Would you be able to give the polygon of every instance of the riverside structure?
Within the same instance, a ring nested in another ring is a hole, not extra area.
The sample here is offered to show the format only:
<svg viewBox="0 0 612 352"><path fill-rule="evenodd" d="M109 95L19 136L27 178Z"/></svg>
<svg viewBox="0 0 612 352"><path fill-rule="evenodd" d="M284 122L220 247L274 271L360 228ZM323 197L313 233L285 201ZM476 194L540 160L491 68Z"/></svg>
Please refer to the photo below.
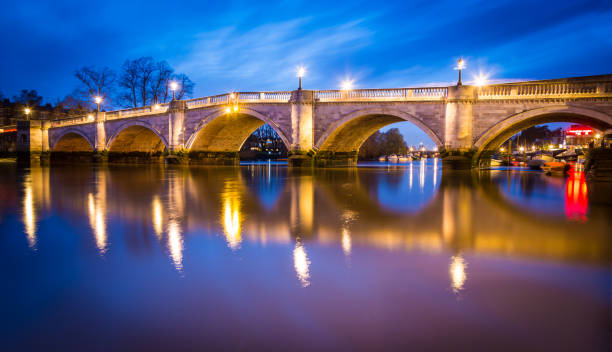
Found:
<svg viewBox="0 0 612 352"><path fill-rule="evenodd" d="M75 156L113 161L163 161L185 163L231 164L239 162L238 152L246 139L261 125L267 124L275 130L289 149L289 166L352 166L356 164L358 151L362 143L375 131L391 123L409 121L423 130L439 148L450 154L462 154L464 166L487 165L491 154L509 137L530 126L553 122L570 122L588 125L606 134L612 132L612 74L595 76L474 86L458 84L454 86L439 87L377 89L313 90L300 89L292 91L264 92L236 92L188 100L173 100L169 103L124 110L101 112L77 118L53 121L27 119L18 122L17 149L21 156L36 160L40 157Z"/></svg>

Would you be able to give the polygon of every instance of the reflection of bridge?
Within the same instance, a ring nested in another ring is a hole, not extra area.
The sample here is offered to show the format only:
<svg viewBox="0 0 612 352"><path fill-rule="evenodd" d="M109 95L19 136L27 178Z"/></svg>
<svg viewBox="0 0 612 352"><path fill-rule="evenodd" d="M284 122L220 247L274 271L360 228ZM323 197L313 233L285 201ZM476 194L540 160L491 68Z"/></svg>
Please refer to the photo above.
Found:
<svg viewBox="0 0 612 352"><path fill-rule="evenodd" d="M515 206L499 195L499 189L485 177L442 177L438 189L421 209L408 213L390 211L368 192L373 186L374 178L353 170L324 170L292 173L285 168L267 168L253 170L242 168L116 169L32 168L30 176L24 178L23 219L28 244L36 246L37 221L50 209L84 215L89 221L96 246L102 254L113 249L107 244L123 240L135 243L148 243L153 235L165 244L175 265L181 267L185 235L204 232L223 235L232 250L238 250L243 241L289 243L299 239L300 246L308 247L310 242L336 244L346 253L351 253L351 246L362 245L388 249L459 253L467 252L587 262L608 262L610 249L606 231L608 224L591 221L591 230L587 234L580 223L564 221ZM124 239L109 238L107 222L111 219L126 218L140 223L148 218L150 229L140 229ZM252 187L275 174L286 180L282 190L274 190L275 198L265 208L258 199L258 189ZM62 197L70 191L73 197Z"/></svg>
<svg viewBox="0 0 612 352"><path fill-rule="evenodd" d="M134 109L98 113L87 117L58 121L21 121L18 126L18 148L23 152L108 152L112 155L124 155L128 153L179 153L188 152L192 161L229 159L234 161L242 144L255 129L266 122L276 131L292 153L294 163L309 161L313 154L318 165L337 164L353 164L360 146L373 132L388 124L401 121L410 121L427 133L436 145L452 149L477 149L479 156L482 152L495 149L508 137L529 126L549 122L581 122L602 130L612 128L612 75L490 85L485 87L459 86L431 88L369 89L322 91L300 90L296 91L233 93Z"/></svg>

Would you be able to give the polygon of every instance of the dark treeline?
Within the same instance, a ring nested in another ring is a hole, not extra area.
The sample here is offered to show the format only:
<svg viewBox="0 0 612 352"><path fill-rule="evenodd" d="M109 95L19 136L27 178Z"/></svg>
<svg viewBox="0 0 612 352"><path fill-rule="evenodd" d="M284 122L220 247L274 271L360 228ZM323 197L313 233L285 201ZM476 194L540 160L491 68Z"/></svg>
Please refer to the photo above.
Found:
<svg viewBox="0 0 612 352"><path fill-rule="evenodd" d="M29 107L31 112L30 118L45 119L59 119L88 113L97 109L93 97L98 96L103 98L101 109L132 108L160 103L165 103L172 99L171 82L177 82L176 99L189 98L193 92L194 84L186 74L176 72L166 61L157 61L150 57L142 57L134 60L126 60L121 67L116 70L106 67L84 66L75 71L74 75L77 84L73 92L58 101L43 103L43 97L39 96L36 90L25 89L11 99L0 92L0 125L13 125L16 119L25 117L25 108Z"/></svg>
<svg viewBox="0 0 612 352"><path fill-rule="evenodd" d="M548 144L551 140L561 138L563 137L563 129L559 128L554 130L550 130L548 126L545 125L535 126L525 129L511 138L514 144L518 143L530 146L531 145L539 145Z"/></svg>
<svg viewBox="0 0 612 352"><path fill-rule="evenodd" d="M393 128L383 133L377 131L368 138L363 144L359 150L359 159L364 160L372 160L384 155L399 154L403 155L407 153L408 149L407 145L402 135L397 128Z"/></svg>

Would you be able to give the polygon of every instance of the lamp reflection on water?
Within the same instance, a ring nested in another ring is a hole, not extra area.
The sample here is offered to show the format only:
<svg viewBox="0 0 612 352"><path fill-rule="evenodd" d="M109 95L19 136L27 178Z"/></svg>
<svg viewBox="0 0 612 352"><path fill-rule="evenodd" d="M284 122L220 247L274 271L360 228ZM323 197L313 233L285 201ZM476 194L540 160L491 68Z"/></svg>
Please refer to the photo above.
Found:
<svg viewBox="0 0 612 352"><path fill-rule="evenodd" d="M31 180L27 179L24 184L25 188L24 190L23 209L23 220L27 239L29 247L35 249L36 243L36 216L34 203L33 198Z"/></svg>
<svg viewBox="0 0 612 352"><path fill-rule="evenodd" d="M298 279L300 280L302 287L306 287L310 285L310 275L309 270L310 262L307 256L307 254L300 240L301 239L297 239L295 247L293 253L294 261L294 265Z"/></svg>
<svg viewBox="0 0 612 352"><path fill-rule="evenodd" d="M352 244L351 236L349 231L346 227L342 227L342 248L345 255L347 255L347 256L351 254Z"/></svg>
<svg viewBox="0 0 612 352"><path fill-rule="evenodd" d="M414 162L410 161L409 170L409 190L412 190L413 180L413 163Z"/></svg>
<svg viewBox="0 0 612 352"><path fill-rule="evenodd" d="M569 175L571 176L566 180L565 201L565 207L566 217L572 220L583 221L587 220L588 200L587 193L588 193L586 181L584 176L584 172L580 171L572 171Z"/></svg>
<svg viewBox="0 0 612 352"><path fill-rule="evenodd" d="M223 221L224 231L228 245L233 250L238 249L242 241L241 232L241 220L239 208L239 201L234 198L226 198L224 201L224 210Z"/></svg>
<svg viewBox="0 0 612 352"><path fill-rule="evenodd" d="M93 231L97 247L101 255L107 251L107 240L106 227L104 215L104 205L102 201L98 197L94 197L93 193L88 193L88 205L90 226L91 226Z"/></svg>
<svg viewBox="0 0 612 352"><path fill-rule="evenodd" d="M434 158L433 167L433 187L435 190L437 183L437 179L438 163L438 159L436 158Z"/></svg>
<svg viewBox="0 0 612 352"><path fill-rule="evenodd" d="M170 219L168 222L168 229L167 227L168 235L168 248L170 252L170 255L175 267L178 271L182 271L182 264L183 254L182 256L183 248L183 240L181 234L181 230L178 221L175 219Z"/></svg>
<svg viewBox="0 0 612 352"><path fill-rule="evenodd" d="M425 178L425 174L426 162L425 164L426 159L422 158L421 157L420 164L420 173L419 177L420 189L422 193L424 189Z"/></svg>
<svg viewBox="0 0 612 352"><path fill-rule="evenodd" d="M451 281L451 287L455 293L459 293L464 288L465 282L467 278L466 271L467 264L460 254L455 256L452 256L449 270Z"/></svg>
<svg viewBox="0 0 612 352"><path fill-rule="evenodd" d="M161 202L158 196L154 196L152 203L152 215L153 227L156 235L160 240L162 235L163 229L163 214Z"/></svg>

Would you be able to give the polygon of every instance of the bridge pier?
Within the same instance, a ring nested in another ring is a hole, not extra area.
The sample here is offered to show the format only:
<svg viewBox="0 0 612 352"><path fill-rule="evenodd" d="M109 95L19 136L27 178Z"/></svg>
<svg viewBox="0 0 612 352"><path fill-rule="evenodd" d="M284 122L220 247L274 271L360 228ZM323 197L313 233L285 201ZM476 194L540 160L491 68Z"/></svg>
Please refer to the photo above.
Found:
<svg viewBox="0 0 612 352"><path fill-rule="evenodd" d="M294 167L313 167L314 126L314 91L308 90L304 90L300 89L291 92L291 96L289 100L291 107L291 120L292 142L289 149L288 164Z"/></svg>
<svg viewBox="0 0 612 352"><path fill-rule="evenodd" d="M476 98L475 91L473 86L456 85L448 88L445 110L444 150L441 151L442 157L443 168L455 170L471 169L474 165L472 158L474 153L472 151L473 141L472 137L473 123L473 104Z"/></svg>

